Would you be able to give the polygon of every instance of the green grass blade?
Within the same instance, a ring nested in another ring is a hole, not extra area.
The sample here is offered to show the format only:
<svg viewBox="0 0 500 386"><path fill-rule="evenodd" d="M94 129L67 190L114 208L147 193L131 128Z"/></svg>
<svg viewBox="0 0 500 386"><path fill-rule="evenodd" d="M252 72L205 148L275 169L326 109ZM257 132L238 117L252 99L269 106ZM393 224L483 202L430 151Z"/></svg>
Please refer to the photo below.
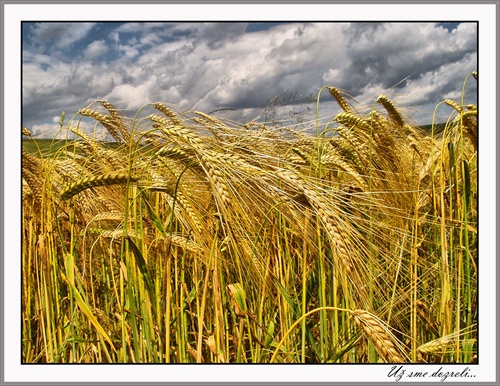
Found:
<svg viewBox="0 0 500 386"><path fill-rule="evenodd" d="M110 345L116 354L116 348L115 348L111 339L92 312L90 306L84 301L82 296L74 284L74 258L72 254L67 254L65 261L65 265L67 276L66 280L70 288L72 296L73 296L78 306L86 316L91 323L96 329L96 330Z"/></svg>

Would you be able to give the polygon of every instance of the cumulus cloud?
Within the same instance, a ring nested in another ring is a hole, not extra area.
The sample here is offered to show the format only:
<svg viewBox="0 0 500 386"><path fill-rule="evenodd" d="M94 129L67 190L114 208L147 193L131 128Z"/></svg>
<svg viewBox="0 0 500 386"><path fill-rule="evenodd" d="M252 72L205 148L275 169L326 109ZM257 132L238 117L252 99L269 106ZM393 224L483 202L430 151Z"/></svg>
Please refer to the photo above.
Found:
<svg viewBox="0 0 500 386"><path fill-rule="evenodd" d="M36 23L28 26L23 44L23 119L26 125L44 124L62 111L78 110L96 99L106 99L124 109L135 109L144 104L158 100L208 112L219 108L238 109L243 115L258 111L275 98L291 106L287 111L316 95L322 86L329 85L343 89L357 100L368 105L382 92L427 114L428 120L434 106L444 98L460 96L463 80L472 71L477 69L477 24L463 23L450 28L431 23L183 23ZM467 96L474 97L475 85L471 83Z"/></svg>
<svg viewBox="0 0 500 386"><path fill-rule="evenodd" d="M108 52L108 48L107 43L103 40L98 40L89 44L85 49L83 53L84 60L89 60L91 61L97 58L102 56Z"/></svg>

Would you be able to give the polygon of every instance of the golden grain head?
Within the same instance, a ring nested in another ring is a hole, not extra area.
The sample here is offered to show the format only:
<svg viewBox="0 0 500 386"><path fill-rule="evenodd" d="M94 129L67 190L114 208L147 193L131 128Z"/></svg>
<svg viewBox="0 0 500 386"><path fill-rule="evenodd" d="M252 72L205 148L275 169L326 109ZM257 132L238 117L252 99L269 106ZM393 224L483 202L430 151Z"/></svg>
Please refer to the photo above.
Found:
<svg viewBox="0 0 500 386"><path fill-rule="evenodd" d="M378 353L389 363L403 363L404 360L396 348L392 339L388 332L387 328L372 314L364 310L358 310L350 311L357 325L361 327L374 345Z"/></svg>
<svg viewBox="0 0 500 386"><path fill-rule="evenodd" d="M79 180L67 186L61 190L61 199L66 200L83 191L89 188L93 187L110 185L123 184L138 181L138 178L125 173L110 173L102 175L86 178Z"/></svg>

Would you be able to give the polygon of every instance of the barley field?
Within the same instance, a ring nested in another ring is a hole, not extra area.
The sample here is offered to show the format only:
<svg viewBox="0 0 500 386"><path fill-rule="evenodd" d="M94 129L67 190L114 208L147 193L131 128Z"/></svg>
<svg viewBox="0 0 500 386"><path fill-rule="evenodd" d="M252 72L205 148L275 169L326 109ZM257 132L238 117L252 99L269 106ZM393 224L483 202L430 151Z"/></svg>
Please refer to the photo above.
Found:
<svg viewBox="0 0 500 386"><path fill-rule="evenodd" d="M22 153L22 363L469 363L477 361L477 107L464 101L436 101L436 109L449 112L449 119L436 131L437 121L427 130L412 124L399 105L382 94L366 109L355 105L336 87L323 87L317 96L335 100L343 111L326 121L308 121L308 130L256 122L240 124L198 111L182 111L161 101L145 105L131 118L106 101L94 101L61 126L68 139L44 146L23 127L23 135L31 150ZM112 145L81 129L82 122L92 122L113 137ZM463 84L478 78L474 71Z"/></svg>

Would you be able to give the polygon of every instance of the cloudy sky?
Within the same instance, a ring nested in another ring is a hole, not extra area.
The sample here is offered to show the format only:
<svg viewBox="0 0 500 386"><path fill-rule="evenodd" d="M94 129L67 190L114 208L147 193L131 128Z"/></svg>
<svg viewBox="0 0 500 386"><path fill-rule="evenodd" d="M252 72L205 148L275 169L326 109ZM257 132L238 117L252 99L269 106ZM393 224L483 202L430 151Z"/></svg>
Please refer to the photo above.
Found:
<svg viewBox="0 0 500 386"><path fill-rule="evenodd" d="M477 70L477 23L352 23L338 22L300 23L259 23L227 22L218 23L122 22L70 23L24 22L22 27L23 124L39 137L51 137L58 131L60 114L65 110L67 119L95 100L107 100L132 117L136 110L145 104L160 101L177 106L181 109L194 109L208 113L221 109L216 113L235 120L274 119L297 121L314 117L316 97L322 86L332 86L342 89L353 98L351 102L362 110L370 108L381 93L385 94L406 112L418 124L430 124L435 105L446 98L460 101L464 79L472 71ZM321 96L320 114L334 116L339 110L326 91ZM476 103L476 81L471 80L466 85L465 103ZM445 119L451 111L444 108L438 111L440 119ZM270 104L281 107L272 109Z"/></svg>

